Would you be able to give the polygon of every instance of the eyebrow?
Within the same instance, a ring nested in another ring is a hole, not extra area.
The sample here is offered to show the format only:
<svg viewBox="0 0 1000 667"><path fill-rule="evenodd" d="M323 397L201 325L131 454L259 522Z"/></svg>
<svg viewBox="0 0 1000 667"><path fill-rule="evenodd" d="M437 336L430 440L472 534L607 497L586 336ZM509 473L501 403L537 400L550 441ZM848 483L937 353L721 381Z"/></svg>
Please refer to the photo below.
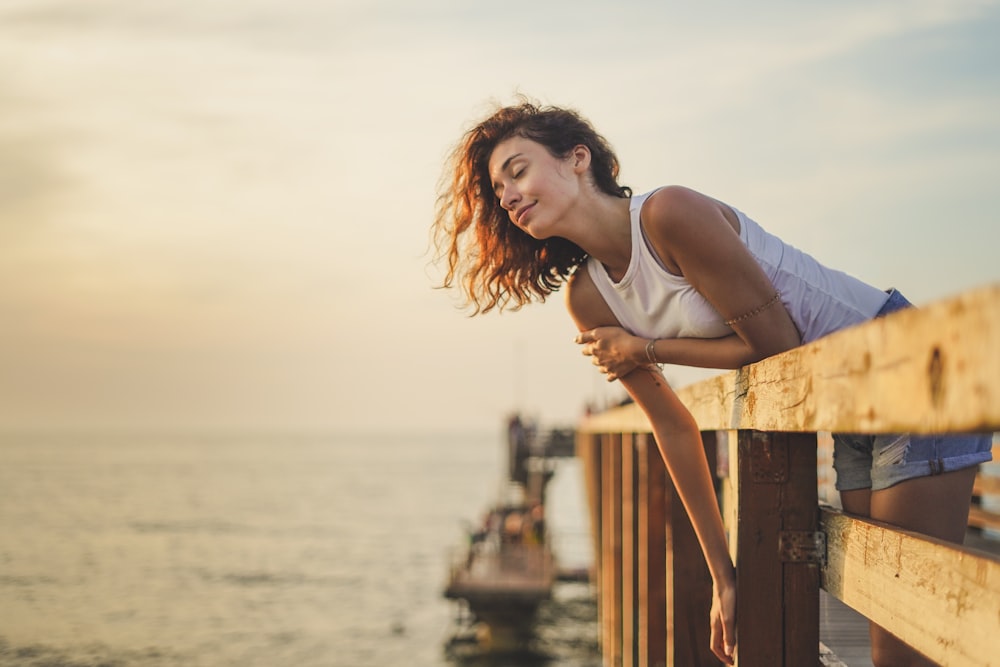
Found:
<svg viewBox="0 0 1000 667"><path fill-rule="evenodd" d="M517 153L507 158L502 164L500 170L500 174L507 170L511 162L517 158L522 156L522 153ZM498 186L496 182L492 183L494 194L498 193Z"/></svg>
<svg viewBox="0 0 1000 667"><path fill-rule="evenodd" d="M517 153L507 158L503 163L500 170L501 172L506 171L511 162L516 158L522 156L522 153Z"/></svg>

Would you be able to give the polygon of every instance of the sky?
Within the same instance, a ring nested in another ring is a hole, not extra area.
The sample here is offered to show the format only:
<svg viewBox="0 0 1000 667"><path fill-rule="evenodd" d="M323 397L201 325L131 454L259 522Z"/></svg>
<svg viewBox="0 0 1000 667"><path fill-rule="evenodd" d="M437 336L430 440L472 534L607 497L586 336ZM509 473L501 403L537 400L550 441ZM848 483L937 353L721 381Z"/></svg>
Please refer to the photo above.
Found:
<svg viewBox="0 0 1000 667"><path fill-rule="evenodd" d="M963 0L684 3L659 0L488 3L465 0L88 0L0 0L0 421L0 430L124 430L459 431L497 428L513 409L549 425L573 424L588 403L601 406L623 397L581 355L560 293L516 312L470 317L455 293L435 288L443 273L432 261L429 230L445 158L466 129L517 94L579 110L612 143L623 165L621 181L640 193L671 182L689 186L739 208L794 246L882 288L898 287L918 306L999 280L995 189L1000 154L1000 2ZM668 366L666 376L678 387L711 374Z"/></svg>

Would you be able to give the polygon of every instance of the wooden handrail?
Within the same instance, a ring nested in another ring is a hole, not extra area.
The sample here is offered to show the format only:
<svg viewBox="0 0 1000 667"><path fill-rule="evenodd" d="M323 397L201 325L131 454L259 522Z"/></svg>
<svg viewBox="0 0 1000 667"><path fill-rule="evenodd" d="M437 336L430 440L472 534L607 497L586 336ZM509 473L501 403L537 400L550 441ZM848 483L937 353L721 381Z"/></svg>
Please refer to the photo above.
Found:
<svg viewBox="0 0 1000 667"><path fill-rule="evenodd" d="M996 646L1000 605L1000 561L987 558L971 550L871 521L864 521L826 508L822 514L821 524L827 537L828 557L822 571L823 588L889 631L899 636L936 662L948 665L997 665Z"/></svg>
<svg viewBox="0 0 1000 667"><path fill-rule="evenodd" d="M917 309L908 309L837 333L757 363L678 390L678 394L703 430L746 429L774 432L812 432L821 431L878 433L901 432L932 433L997 430L1000 425L1000 284L979 289ZM647 419L635 405L627 405L584 418L578 428L585 433L651 431Z"/></svg>

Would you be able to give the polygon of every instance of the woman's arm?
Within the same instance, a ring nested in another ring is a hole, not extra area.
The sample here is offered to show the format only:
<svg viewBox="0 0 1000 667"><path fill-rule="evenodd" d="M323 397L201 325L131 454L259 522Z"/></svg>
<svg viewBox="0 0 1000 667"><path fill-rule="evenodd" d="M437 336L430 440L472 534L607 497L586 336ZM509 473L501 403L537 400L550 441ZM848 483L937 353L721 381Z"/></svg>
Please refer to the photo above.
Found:
<svg viewBox="0 0 1000 667"><path fill-rule="evenodd" d="M666 266L685 278L728 321L747 348L747 358L756 361L798 346L801 342L800 334L780 300L774 301L776 289L739 237L737 220L731 210L722 203L691 190L676 185L658 191L649 197L641 212L643 225L655 250Z"/></svg>
<svg viewBox="0 0 1000 667"><path fill-rule="evenodd" d="M727 320L733 320L734 335L715 339L671 339L655 341L652 351L646 348L650 340L635 337L620 329L600 329L584 332L576 340L585 345L584 354L595 356L595 364L602 368L612 380L628 373L634 365L652 361L709 368L737 368L798 346L801 342L800 334L780 300L775 300L776 289L738 236L738 221L731 210L722 203L686 188L671 186L657 191L648 198L641 211L643 227L655 252L668 270L684 277Z"/></svg>
<svg viewBox="0 0 1000 667"><path fill-rule="evenodd" d="M728 551L723 524L699 430L693 418L654 366L638 366L620 380L649 419L658 448L681 499L688 513L706 559L714 584L714 592L711 619L712 649L720 659L729 664L733 664L735 640L735 571ZM568 308L578 327L586 331L602 325L616 326L618 322L602 298L586 271L577 271L570 282L568 293Z"/></svg>
<svg viewBox="0 0 1000 667"><path fill-rule="evenodd" d="M741 337L735 334L721 338L711 339L685 338L652 340L635 336L619 326L606 326L581 332L576 338L576 342L584 345L583 354L594 357L594 362L610 381L622 378L638 366L650 363L672 364L705 368L734 369L761 360Z"/></svg>

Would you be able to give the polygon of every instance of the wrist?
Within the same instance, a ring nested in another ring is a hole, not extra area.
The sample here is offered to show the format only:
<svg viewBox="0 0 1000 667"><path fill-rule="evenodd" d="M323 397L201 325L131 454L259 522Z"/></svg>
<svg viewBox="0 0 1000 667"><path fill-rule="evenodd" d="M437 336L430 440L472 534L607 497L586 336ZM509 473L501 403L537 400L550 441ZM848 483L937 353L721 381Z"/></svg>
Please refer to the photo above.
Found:
<svg viewBox="0 0 1000 667"><path fill-rule="evenodd" d="M709 563L710 572L715 590L718 592L736 588L736 573L735 568L730 559L726 559L724 563L715 564Z"/></svg>
<svg viewBox="0 0 1000 667"><path fill-rule="evenodd" d="M657 364L662 363L658 358L655 350L657 339L649 339L645 341L642 356L642 363Z"/></svg>

